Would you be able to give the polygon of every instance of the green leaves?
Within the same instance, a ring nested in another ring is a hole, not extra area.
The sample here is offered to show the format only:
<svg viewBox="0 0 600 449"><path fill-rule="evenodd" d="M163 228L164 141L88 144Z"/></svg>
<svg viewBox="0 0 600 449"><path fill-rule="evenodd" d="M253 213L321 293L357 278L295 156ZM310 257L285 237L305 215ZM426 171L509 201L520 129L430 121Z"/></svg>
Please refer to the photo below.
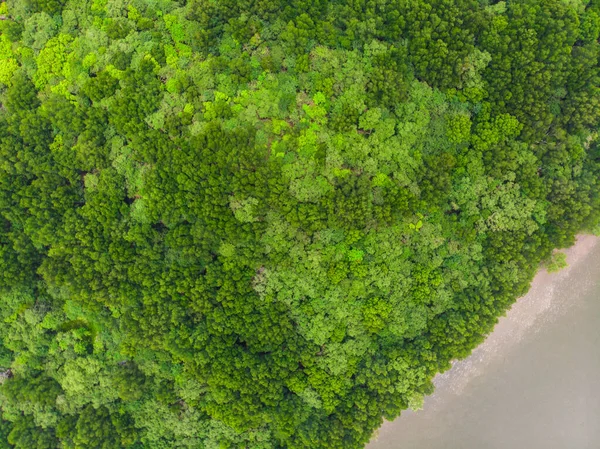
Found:
<svg viewBox="0 0 600 449"><path fill-rule="evenodd" d="M14 448L21 449L36 447L42 449L51 449L55 447L58 442L52 430L46 430L36 426L32 418L24 416L19 418L14 424L8 436L7 440Z"/></svg>
<svg viewBox="0 0 600 449"><path fill-rule="evenodd" d="M468 0L357 3L343 2L94 0L89 3L33 0L0 5L0 130L0 359L5 381L0 390L5 446L26 447L180 448L219 447L349 449L362 447L384 416L390 420L432 391L431 378L453 359L466 356L527 285L537 264L563 265L551 248L567 246L581 228L594 228L600 218L599 173L598 16L594 4L582 11L560 0L520 0L488 6Z"/></svg>
<svg viewBox="0 0 600 449"><path fill-rule="evenodd" d="M552 255L550 259L546 261L545 266L546 264L546 270L550 273L556 272L562 269L567 267L568 265L566 261L566 254L561 252L557 252Z"/></svg>

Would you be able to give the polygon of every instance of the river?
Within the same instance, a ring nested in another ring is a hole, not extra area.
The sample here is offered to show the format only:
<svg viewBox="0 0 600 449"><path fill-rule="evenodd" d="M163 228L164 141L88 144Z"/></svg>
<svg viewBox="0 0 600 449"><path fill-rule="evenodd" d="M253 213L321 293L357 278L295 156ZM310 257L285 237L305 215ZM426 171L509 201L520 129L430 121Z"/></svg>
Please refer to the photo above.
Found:
<svg viewBox="0 0 600 449"><path fill-rule="evenodd" d="M600 449L600 244L598 238L587 235L578 237L576 245L566 251L569 266L558 273L539 272L534 280L528 294L518 300L482 345L475 349L470 357L453 365L452 369L435 379L436 391L426 399L422 410L405 412L393 422L384 422L366 449Z"/></svg>

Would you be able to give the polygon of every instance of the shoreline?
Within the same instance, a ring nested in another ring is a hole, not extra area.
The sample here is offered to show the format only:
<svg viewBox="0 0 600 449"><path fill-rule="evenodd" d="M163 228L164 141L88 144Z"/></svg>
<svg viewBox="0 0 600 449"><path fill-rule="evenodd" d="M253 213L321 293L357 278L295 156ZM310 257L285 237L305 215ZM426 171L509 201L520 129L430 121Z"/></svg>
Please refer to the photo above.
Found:
<svg viewBox="0 0 600 449"><path fill-rule="evenodd" d="M600 241L600 237L589 234L581 234L576 236L576 241L574 245L560 251L565 252L568 266L555 273L548 273L545 268L541 267L533 278L528 291L524 296L518 298L504 316L500 317L492 332L488 335L483 343L476 347L466 359L459 360L452 362L452 368L442 374L437 374L433 381L436 389L447 386L455 394L460 394L472 379L484 373L486 367L501 356L506 356L507 352L531 332L537 332L542 325L555 319L565 310L568 304L560 304L555 301L555 287L569 277L574 269L579 265Z"/></svg>
<svg viewBox="0 0 600 449"><path fill-rule="evenodd" d="M404 410L400 416L392 421L385 421L374 433L367 449L378 441L380 434L393 432L394 423L413 414L438 412L452 403L452 399L462 394L467 386L474 380L485 374L492 365L505 359L514 348L525 339L536 333L547 324L552 322L568 310L573 303L568 301L560 300L557 290L586 259L591 252L600 242L600 237L589 234L581 234L576 237L575 244L569 248L560 250L566 254L567 266L556 273L549 273L542 266L534 277L526 294L516 300L504 316L500 317L492 332L488 335L484 342L477 346L467 358L452 362L452 368L441 374L437 374L433 380L435 390L432 395L425 397L422 411ZM577 287L584 290L584 284Z"/></svg>

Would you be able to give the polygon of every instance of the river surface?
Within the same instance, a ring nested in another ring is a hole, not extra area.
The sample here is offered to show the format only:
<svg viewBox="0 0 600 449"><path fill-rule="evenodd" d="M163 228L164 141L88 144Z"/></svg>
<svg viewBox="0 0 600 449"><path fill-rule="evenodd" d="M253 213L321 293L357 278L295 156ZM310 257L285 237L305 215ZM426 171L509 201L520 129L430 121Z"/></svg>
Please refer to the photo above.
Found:
<svg viewBox="0 0 600 449"><path fill-rule="evenodd" d="M452 369L435 378L436 392L426 399L422 411L406 411L394 422L385 422L366 449L600 449L600 244L598 238L591 236L580 236L575 246L566 251L569 266L558 273L549 274L544 271L537 274L527 295L519 299L486 340L469 358L455 363Z"/></svg>

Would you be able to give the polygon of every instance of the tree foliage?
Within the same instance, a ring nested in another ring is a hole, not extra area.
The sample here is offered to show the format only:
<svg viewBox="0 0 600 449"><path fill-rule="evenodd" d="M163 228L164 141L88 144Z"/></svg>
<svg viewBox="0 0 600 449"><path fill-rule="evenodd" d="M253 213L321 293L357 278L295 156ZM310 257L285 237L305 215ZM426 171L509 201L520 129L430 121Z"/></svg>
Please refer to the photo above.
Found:
<svg viewBox="0 0 600 449"><path fill-rule="evenodd" d="M0 375L0 446L19 448L169 448L346 449L363 447L377 427L432 392L431 378L480 344L515 298L524 293L540 262L552 269L564 263L552 250L572 244L576 233L596 226L600 217L600 146L599 5L555 0L520 0L493 3L468 0L355 1L111 0L8 0L0 4Z"/></svg>

